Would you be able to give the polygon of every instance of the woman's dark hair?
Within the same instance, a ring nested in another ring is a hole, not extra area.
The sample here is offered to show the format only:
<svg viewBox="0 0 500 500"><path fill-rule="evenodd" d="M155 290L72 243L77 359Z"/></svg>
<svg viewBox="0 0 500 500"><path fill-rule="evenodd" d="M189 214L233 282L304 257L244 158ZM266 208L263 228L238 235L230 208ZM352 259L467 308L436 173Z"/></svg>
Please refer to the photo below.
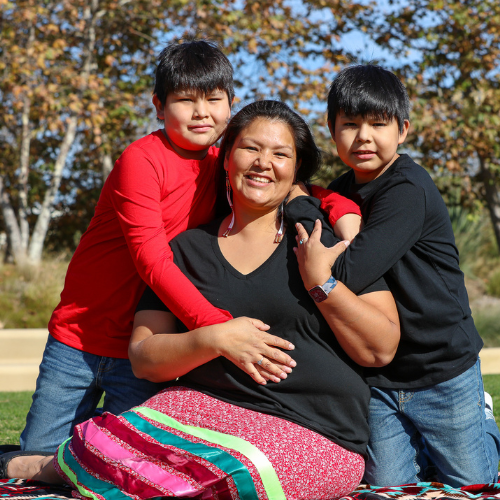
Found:
<svg viewBox="0 0 500 500"><path fill-rule="evenodd" d="M230 105L234 97L233 74L233 66L215 43L204 40L193 40L180 43L172 43L162 50L158 58L158 64L156 70L154 91L160 102L165 105L167 94L181 90L191 90L200 91L206 94L218 90L226 91Z"/></svg>
<svg viewBox="0 0 500 500"><path fill-rule="evenodd" d="M372 117L390 120L396 117L401 134L404 129L404 120L409 120L410 103L406 89L396 75L378 66L369 64L367 65L359 65L346 68L337 75L332 84L328 96L328 119L333 130L337 115L342 111L348 116Z"/></svg>
<svg viewBox="0 0 500 500"><path fill-rule="evenodd" d="M294 138L297 160L301 162L295 180L304 182L317 172L321 165L322 156L320 150L316 145L310 129L304 119L283 102L271 100L261 100L250 104L241 109L230 121L223 136L218 159L220 168L222 171L225 157L230 152L238 135L255 120L260 118L283 123L288 125Z"/></svg>

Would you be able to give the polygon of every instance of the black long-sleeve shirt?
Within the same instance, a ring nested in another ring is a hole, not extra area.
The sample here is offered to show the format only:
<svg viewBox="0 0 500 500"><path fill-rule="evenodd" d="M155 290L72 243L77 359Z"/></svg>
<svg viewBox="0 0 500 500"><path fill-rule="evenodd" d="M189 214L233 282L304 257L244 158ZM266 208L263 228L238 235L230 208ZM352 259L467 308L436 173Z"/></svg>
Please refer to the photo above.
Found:
<svg viewBox="0 0 500 500"><path fill-rule="evenodd" d="M483 344L473 322L448 211L440 194L428 173L407 155L401 155L380 177L366 184L356 184L353 171L349 171L331 183L329 188L357 202L361 209L366 226L337 260L332 271L334 276L357 294L383 275L395 298L401 323L401 340L394 360L387 367L365 370L370 385L387 388L402 389L420 388L452 379L473 365ZM296 222L301 220L300 213L296 213L293 199L287 208L288 217Z"/></svg>

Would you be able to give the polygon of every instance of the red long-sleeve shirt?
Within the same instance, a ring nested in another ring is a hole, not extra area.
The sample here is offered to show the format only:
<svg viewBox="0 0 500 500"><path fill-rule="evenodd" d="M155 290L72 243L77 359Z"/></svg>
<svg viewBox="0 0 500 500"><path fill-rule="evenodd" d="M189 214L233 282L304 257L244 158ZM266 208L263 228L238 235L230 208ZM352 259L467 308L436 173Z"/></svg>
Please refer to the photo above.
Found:
<svg viewBox="0 0 500 500"><path fill-rule="evenodd" d="M212 147L202 161L179 158L159 130L131 144L117 161L104 186L93 217L70 263L60 301L49 322L49 330L52 336L67 345L97 355L126 358L136 305L146 285L150 286L175 315L190 328L227 321L231 315L212 306L173 263L168 241L181 232L207 222L213 218L216 193L216 160L219 149Z"/></svg>

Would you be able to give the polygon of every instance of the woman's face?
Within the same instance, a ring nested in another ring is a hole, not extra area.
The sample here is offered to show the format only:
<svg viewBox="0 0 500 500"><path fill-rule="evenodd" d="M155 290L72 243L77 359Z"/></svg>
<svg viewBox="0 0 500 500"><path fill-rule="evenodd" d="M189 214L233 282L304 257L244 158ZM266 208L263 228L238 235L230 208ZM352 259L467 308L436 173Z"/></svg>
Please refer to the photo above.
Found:
<svg viewBox="0 0 500 500"><path fill-rule="evenodd" d="M288 125L279 121L272 121L265 118L257 118L238 135L229 154L225 158L224 167L228 173L233 192L233 203L236 208L246 208L253 211L260 210L267 212L278 207L290 191L295 177L296 159L295 141Z"/></svg>

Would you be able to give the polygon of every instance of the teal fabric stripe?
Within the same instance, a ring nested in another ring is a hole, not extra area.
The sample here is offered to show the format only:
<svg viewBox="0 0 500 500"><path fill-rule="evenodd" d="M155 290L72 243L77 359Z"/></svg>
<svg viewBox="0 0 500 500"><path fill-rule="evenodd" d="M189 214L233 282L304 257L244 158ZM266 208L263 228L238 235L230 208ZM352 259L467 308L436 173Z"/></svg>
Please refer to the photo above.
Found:
<svg viewBox="0 0 500 500"><path fill-rule="evenodd" d="M116 486L107 482L99 480L85 471L74 458L68 448L69 438L63 446L59 446L58 457L58 462L62 469L71 480L78 492L84 496L96 500L100 500L92 492L96 493L103 496L108 500L130 500L130 497L121 492ZM78 484L78 481L84 485Z"/></svg>
<svg viewBox="0 0 500 500"><path fill-rule="evenodd" d="M177 447L211 462L226 473L231 475L237 488L241 498L248 500L259 500L252 477L246 467L234 457L225 451L200 443L195 443L155 426L137 414L137 410L150 410L146 408L135 408L134 411L126 412L120 415L136 428L161 443ZM159 419L147 415L154 420L159 422ZM166 424L171 427L178 428L174 425ZM155 414L164 415L156 411Z"/></svg>
<svg viewBox="0 0 500 500"><path fill-rule="evenodd" d="M286 500L285 496L277 475L272 465L264 453L254 445L241 438L231 435L203 428L183 424L172 418L155 410L145 407L139 407L134 409L135 412L139 412L152 419L179 430L186 433L216 444L235 450L242 454L251 461L258 471L267 495L272 500Z"/></svg>

